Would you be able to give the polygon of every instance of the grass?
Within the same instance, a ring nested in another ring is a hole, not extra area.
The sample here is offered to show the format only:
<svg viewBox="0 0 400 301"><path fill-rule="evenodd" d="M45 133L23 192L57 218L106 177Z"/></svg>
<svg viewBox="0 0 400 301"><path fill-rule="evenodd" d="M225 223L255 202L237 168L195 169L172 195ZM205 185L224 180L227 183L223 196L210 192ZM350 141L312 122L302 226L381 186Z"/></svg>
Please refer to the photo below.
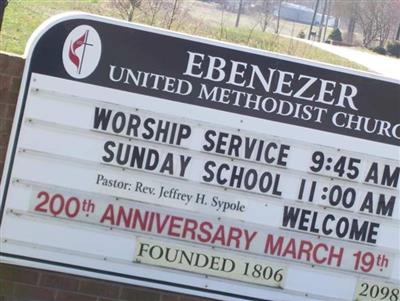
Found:
<svg viewBox="0 0 400 301"><path fill-rule="evenodd" d="M11 0L6 9L1 32L0 33L0 50L18 54L22 54L24 51L26 43L34 30L47 19L52 16L67 11L76 10L97 13L101 13L101 10L97 1L89 0L66 0L62 1L34 0Z"/></svg>
<svg viewBox="0 0 400 301"><path fill-rule="evenodd" d="M259 31L255 31L251 32L251 29L241 29L231 28L226 31L226 36L223 40L252 47L289 55L323 62L335 65L340 65L356 69L366 70L366 68L341 57L332 54L296 39L291 39L271 33Z"/></svg>
<svg viewBox="0 0 400 301"><path fill-rule="evenodd" d="M182 14L173 25L172 30L178 31L220 40L299 57L357 69L366 70L366 68L350 61L297 40L269 32L262 32L255 16L242 15L239 28L233 27L236 17L235 13L224 11L222 17L222 12L216 4L202 2L195 0L183 0ZM12 0L7 7L0 36L0 50L19 54L23 53L27 41L34 30L44 21L55 14L75 10L119 18L119 12L112 7L110 1L104 0ZM309 28L305 25L281 20L280 33L283 34L296 36L301 29L305 31ZM160 13L153 25L160 27L165 27L168 11ZM143 11L137 11L134 18L135 22L148 24L150 21ZM272 19L269 26L269 31L273 31L276 25Z"/></svg>

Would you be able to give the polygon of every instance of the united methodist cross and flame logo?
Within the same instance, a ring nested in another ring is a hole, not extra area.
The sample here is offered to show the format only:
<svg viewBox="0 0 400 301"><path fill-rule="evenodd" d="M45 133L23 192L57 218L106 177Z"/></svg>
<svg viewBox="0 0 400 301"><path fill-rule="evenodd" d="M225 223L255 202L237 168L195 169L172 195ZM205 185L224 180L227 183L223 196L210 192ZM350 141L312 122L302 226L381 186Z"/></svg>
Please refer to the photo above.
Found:
<svg viewBox="0 0 400 301"><path fill-rule="evenodd" d="M63 63L65 69L70 76L79 79L85 78L90 75L96 68L100 60L102 47L99 35L93 27L86 25L81 25L72 30L65 40L63 50Z"/></svg>
<svg viewBox="0 0 400 301"><path fill-rule="evenodd" d="M84 59L86 47L89 46L93 46L93 44L91 44L87 43L89 32L89 30L85 30L87 31L79 38L75 41L70 41L70 45L68 54L71 61L77 68L78 73L80 74L82 70L82 64ZM81 59L77 53L77 50L82 47L83 45L83 49L82 56Z"/></svg>

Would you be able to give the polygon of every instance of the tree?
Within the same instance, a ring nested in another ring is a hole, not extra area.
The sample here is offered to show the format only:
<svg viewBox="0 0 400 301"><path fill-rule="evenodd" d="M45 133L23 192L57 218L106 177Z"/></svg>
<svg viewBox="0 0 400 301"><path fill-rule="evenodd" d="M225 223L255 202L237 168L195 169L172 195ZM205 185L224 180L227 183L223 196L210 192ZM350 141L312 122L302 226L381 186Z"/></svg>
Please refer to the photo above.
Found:
<svg viewBox="0 0 400 301"><path fill-rule="evenodd" d="M353 43L354 31L355 33L356 19L355 14L352 14L350 18L348 23L347 36L347 41L350 45L351 44Z"/></svg>
<svg viewBox="0 0 400 301"><path fill-rule="evenodd" d="M239 25L240 17L242 12L243 0L239 0L239 4L237 14L235 25L235 27L238 27Z"/></svg>
<svg viewBox="0 0 400 301"><path fill-rule="evenodd" d="M320 42L322 37L322 33L324 25L325 19L328 19L328 15L327 17L326 14L328 4L328 0L325 0L324 2L323 11L319 26L318 37L318 41Z"/></svg>
<svg viewBox="0 0 400 301"><path fill-rule="evenodd" d="M278 12L277 21L277 26L275 32L277 34L279 33L280 21L281 14L282 0L279 0Z"/></svg>
<svg viewBox="0 0 400 301"><path fill-rule="evenodd" d="M330 34L328 37L329 40L340 42L342 41L342 36L341 31L337 28L335 28Z"/></svg>
<svg viewBox="0 0 400 301"><path fill-rule="evenodd" d="M332 10L334 15L340 18L343 24L347 24L347 31L344 39L347 43L352 44L353 42L354 33L356 28L356 14L358 7L358 0L348 0L344 1L332 0Z"/></svg>
<svg viewBox="0 0 400 301"><path fill-rule="evenodd" d="M384 47L387 40L391 31L395 16L394 13L395 12L393 3L390 2L392 1L383 1L377 8L376 23L377 37L379 41L379 47Z"/></svg>
<svg viewBox="0 0 400 301"><path fill-rule="evenodd" d="M163 1L161 0L146 0L146 2L147 6L145 11L148 16L150 17L150 21L149 24L152 25L155 23L157 15L158 15L161 10L163 6Z"/></svg>
<svg viewBox="0 0 400 301"><path fill-rule="evenodd" d="M224 22L225 6L225 0L222 0L222 6L221 4L222 9L221 10L220 27L219 39L222 40L224 31L225 29Z"/></svg>
<svg viewBox="0 0 400 301"><path fill-rule="evenodd" d="M400 1L396 1L398 2L395 2L394 12L395 16L397 16L393 22L397 25L394 29L393 27L394 40L400 40Z"/></svg>
<svg viewBox="0 0 400 301"><path fill-rule="evenodd" d="M332 5L332 1L328 0L326 0L328 3L328 9L326 18L324 26L323 38L321 39L324 41L326 40L327 26L328 28L329 19Z"/></svg>
<svg viewBox="0 0 400 301"><path fill-rule="evenodd" d="M273 15L272 12L273 8L273 4L271 0L263 0L261 11L261 27L263 32L265 32L270 21Z"/></svg>
<svg viewBox="0 0 400 301"><path fill-rule="evenodd" d="M387 40L390 34L395 17L398 13L398 4L397 0L388 0L386 1L369 1L362 4L364 5L358 5L356 16L357 16L357 21L361 28L363 35L363 47L369 47L374 40L379 40L379 46L383 47Z"/></svg>
<svg viewBox="0 0 400 301"><path fill-rule="evenodd" d="M133 20L135 10L139 8L141 4L142 0L112 0L112 4L118 11L122 18L130 22Z"/></svg>
<svg viewBox="0 0 400 301"><path fill-rule="evenodd" d="M393 56L400 57L400 42L398 42L392 41L394 42L389 42L387 46L387 52L391 54Z"/></svg>
<svg viewBox="0 0 400 301"><path fill-rule="evenodd" d="M0 0L0 31L1 31L3 19L5 10L8 4L8 0Z"/></svg>
<svg viewBox="0 0 400 301"><path fill-rule="evenodd" d="M171 29L171 27L173 23L179 14L181 9L182 0L173 0L173 4L171 12L167 25L167 29Z"/></svg>
<svg viewBox="0 0 400 301"><path fill-rule="evenodd" d="M362 31L363 37L363 47L369 47L372 41L376 38L378 34L377 29L377 23L376 25L377 17L378 3L374 1L370 1L363 3L363 5L357 5L356 15L357 21Z"/></svg>
<svg viewBox="0 0 400 301"><path fill-rule="evenodd" d="M308 35L308 39L309 41L313 33L313 28L315 21L319 5L320 1L321 0L316 0L315 7L314 6L314 11L311 24L310 25L309 33Z"/></svg>

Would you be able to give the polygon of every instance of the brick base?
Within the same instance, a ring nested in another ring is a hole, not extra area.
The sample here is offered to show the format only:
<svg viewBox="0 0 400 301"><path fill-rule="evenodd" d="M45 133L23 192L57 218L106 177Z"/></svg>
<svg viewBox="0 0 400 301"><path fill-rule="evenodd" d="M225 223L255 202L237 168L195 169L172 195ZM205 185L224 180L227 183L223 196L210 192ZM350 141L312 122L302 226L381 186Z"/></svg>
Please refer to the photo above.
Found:
<svg viewBox="0 0 400 301"><path fill-rule="evenodd" d="M22 267L5 264L0 264L0 301L120 301L124 300L135 301L204 301L206 299L171 293L157 290L149 289L112 282L99 280L36 269Z"/></svg>
<svg viewBox="0 0 400 301"><path fill-rule="evenodd" d="M13 119L20 85L24 64L24 60L22 57L4 53L0 53L0 181L1 179L1 174L3 169L5 157Z"/></svg>

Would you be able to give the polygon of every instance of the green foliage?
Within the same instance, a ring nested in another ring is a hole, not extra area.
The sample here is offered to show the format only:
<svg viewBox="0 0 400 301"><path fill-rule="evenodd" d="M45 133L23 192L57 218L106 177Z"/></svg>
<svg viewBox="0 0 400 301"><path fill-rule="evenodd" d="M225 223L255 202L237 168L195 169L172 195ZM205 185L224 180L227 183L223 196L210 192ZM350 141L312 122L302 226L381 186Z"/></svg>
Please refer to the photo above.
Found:
<svg viewBox="0 0 400 301"><path fill-rule="evenodd" d="M338 29L340 28L335 28L330 34L328 37L328 39L335 41L341 42L342 40L342 35L340 30Z"/></svg>
<svg viewBox="0 0 400 301"><path fill-rule="evenodd" d="M393 42L389 42L387 46L387 52L391 55L396 57L400 57L400 42L394 41Z"/></svg>
<svg viewBox="0 0 400 301"><path fill-rule="evenodd" d="M383 47L378 46L376 47L375 47L371 50L374 52L382 55L386 55L386 49Z"/></svg>
<svg viewBox="0 0 400 301"><path fill-rule="evenodd" d="M307 36L306 35L304 31L302 30L298 33L297 37L303 39Z"/></svg>

